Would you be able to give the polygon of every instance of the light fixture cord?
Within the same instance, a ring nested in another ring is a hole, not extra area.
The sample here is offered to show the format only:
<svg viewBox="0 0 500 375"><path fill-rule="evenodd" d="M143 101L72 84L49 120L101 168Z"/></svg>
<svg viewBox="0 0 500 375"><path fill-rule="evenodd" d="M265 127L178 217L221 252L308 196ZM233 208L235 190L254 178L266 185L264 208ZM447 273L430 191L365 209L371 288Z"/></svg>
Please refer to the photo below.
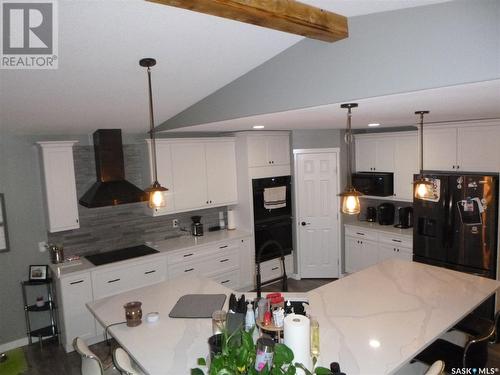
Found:
<svg viewBox="0 0 500 375"><path fill-rule="evenodd" d="M352 170L351 149L352 137L351 122L352 113L351 115L351 109L349 106L347 116L347 133L345 139L345 140L347 144L347 167L348 172L347 179L347 184L348 188L352 188Z"/></svg>
<svg viewBox="0 0 500 375"><path fill-rule="evenodd" d="M152 92L151 73L151 69L150 67L147 68L149 95L150 123L150 136L152 153L153 167L153 175L154 179L153 184L157 183L157 172L156 149L155 139L154 124L154 120L153 105Z"/></svg>
<svg viewBox="0 0 500 375"><path fill-rule="evenodd" d="M420 114L420 175L423 176L423 151L424 153L423 146L423 122L424 114L422 111Z"/></svg>

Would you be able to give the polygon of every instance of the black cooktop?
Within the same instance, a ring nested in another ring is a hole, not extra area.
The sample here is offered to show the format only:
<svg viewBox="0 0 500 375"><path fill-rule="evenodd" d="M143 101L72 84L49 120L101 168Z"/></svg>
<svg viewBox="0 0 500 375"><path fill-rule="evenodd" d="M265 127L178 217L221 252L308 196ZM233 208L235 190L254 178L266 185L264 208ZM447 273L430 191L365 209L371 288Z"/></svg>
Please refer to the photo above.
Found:
<svg viewBox="0 0 500 375"><path fill-rule="evenodd" d="M114 250L112 251L85 256L91 263L97 266L111 263L129 259L139 257L156 253L160 252L145 245L140 245L121 249Z"/></svg>

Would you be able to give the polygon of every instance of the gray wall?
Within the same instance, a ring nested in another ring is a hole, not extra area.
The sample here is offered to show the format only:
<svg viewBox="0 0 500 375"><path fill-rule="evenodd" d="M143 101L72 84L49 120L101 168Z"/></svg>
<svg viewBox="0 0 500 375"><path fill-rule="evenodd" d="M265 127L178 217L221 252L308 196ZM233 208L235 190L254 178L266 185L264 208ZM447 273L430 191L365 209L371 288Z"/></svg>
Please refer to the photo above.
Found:
<svg viewBox="0 0 500 375"><path fill-rule="evenodd" d="M172 128L320 105L378 96L500 78L500 2L496 0L458 0L450 2L349 18L350 38L332 44L308 39L303 40L257 68L229 84L163 124L165 128Z"/></svg>

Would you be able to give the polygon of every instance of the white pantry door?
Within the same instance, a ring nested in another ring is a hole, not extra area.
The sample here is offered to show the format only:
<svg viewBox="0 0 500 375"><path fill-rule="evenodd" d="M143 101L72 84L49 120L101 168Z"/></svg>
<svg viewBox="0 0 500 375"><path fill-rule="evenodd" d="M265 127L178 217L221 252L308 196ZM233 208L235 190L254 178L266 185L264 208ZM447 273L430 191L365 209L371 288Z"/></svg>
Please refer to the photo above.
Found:
<svg viewBox="0 0 500 375"><path fill-rule="evenodd" d="M301 278L332 278L339 277L339 225L338 212L339 208L338 187L338 151L312 153L312 150L296 150L296 173L297 221L299 270Z"/></svg>

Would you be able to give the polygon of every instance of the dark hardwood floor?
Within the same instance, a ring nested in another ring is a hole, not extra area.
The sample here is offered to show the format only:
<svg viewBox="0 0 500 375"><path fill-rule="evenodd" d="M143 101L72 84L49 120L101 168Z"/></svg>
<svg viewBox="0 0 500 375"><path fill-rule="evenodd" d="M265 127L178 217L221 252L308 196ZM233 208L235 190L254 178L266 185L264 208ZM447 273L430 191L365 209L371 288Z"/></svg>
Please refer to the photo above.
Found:
<svg viewBox="0 0 500 375"><path fill-rule="evenodd" d="M28 370L24 375L80 375L80 358L78 354L74 352L67 354L62 347L58 345L57 341L44 343L43 350L36 344L29 346L23 347L28 364ZM288 279L288 286L289 292L306 292L333 281L335 279L304 279L299 281L292 279ZM105 366L111 365L112 361L111 353L117 345L114 340L110 340L110 347L105 342L92 345L90 348L103 362ZM487 367L500 368L500 344L495 344L489 346L489 358ZM263 287L263 292L281 291L281 283L275 283Z"/></svg>

